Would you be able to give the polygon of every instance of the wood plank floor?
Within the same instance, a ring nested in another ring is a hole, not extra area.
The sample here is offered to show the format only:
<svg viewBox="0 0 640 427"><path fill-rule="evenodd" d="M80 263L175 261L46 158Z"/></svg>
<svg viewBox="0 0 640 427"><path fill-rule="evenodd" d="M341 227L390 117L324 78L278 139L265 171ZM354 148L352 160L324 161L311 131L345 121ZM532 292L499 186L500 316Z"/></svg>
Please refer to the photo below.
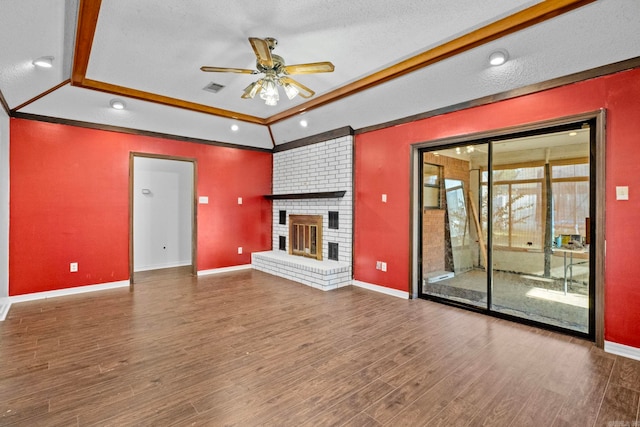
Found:
<svg viewBox="0 0 640 427"><path fill-rule="evenodd" d="M178 274L140 275L133 293L126 288L12 305L7 321L0 323L0 425L37 426L223 425L324 426L423 426L639 426L640 362L607 354L585 341L422 300L404 300L353 287L324 292L257 271L247 270L197 278Z"/></svg>

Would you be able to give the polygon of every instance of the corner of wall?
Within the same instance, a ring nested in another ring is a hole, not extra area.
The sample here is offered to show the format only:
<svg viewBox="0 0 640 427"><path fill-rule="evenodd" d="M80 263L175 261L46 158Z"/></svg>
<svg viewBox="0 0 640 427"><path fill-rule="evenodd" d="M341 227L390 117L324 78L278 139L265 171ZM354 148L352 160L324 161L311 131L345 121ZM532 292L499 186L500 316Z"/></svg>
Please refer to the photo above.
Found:
<svg viewBox="0 0 640 427"><path fill-rule="evenodd" d="M10 122L9 117L3 109L0 109L0 299L8 297L9 289L8 277L9 257L9 160L9 130Z"/></svg>

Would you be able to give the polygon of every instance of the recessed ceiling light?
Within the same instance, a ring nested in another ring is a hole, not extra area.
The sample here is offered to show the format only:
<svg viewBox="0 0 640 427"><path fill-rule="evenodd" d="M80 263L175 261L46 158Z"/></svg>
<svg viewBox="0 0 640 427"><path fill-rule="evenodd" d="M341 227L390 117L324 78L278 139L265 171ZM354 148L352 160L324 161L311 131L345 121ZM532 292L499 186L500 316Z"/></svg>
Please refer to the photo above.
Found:
<svg viewBox="0 0 640 427"><path fill-rule="evenodd" d="M231 128L231 130L235 132L239 130L239 126L236 124L232 124L230 128Z"/></svg>
<svg viewBox="0 0 640 427"><path fill-rule="evenodd" d="M497 50L492 53L489 57L489 63L493 66L498 66L504 64L508 59L508 54L506 50Z"/></svg>
<svg viewBox="0 0 640 427"><path fill-rule="evenodd" d="M54 56L44 56L40 57L33 61L33 65L43 68L51 68L53 65Z"/></svg>
<svg viewBox="0 0 640 427"><path fill-rule="evenodd" d="M303 127L307 127L308 125L308 124L307 120L303 119L301 121L300 119L299 125Z"/></svg>
<svg viewBox="0 0 640 427"><path fill-rule="evenodd" d="M574 137L572 136L577 136L577 132L573 131L568 134L568 135Z"/></svg>
<svg viewBox="0 0 640 427"><path fill-rule="evenodd" d="M119 110L123 110L126 106L126 104L122 101L118 99L112 99L110 102L110 106L115 109Z"/></svg>

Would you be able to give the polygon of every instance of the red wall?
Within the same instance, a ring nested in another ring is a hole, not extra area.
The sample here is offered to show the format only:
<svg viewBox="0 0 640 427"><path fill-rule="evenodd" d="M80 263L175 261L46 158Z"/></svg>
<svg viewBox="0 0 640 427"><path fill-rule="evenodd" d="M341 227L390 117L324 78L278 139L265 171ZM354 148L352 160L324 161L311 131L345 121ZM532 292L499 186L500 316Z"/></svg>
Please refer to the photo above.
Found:
<svg viewBox="0 0 640 427"><path fill-rule="evenodd" d="M403 291L410 291L409 214L410 147L415 143L541 121L593 111L603 108L607 108L606 153L606 228L607 248L605 274L605 340L640 348L640 235L640 229L637 225L640 209L640 174L637 169L640 162L640 68L612 75L538 93L367 133L356 135L355 150L356 165L355 216L355 248L354 279ZM615 186L629 185L630 201L615 201ZM387 273L375 269L375 260L387 261ZM383 192L388 198L387 204L380 201Z"/></svg>
<svg viewBox="0 0 640 427"><path fill-rule="evenodd" d="M197 268L204 270L250 263L250 252L271 249L271 203L261 196L271 193L272 157L271 153L227 148L19 119L10 119L10 188L9 295L15 295L125 280L129 277L129 152L141 152L197 159L197 194L209 197L209 205L198 205ZM79 262L78 273L69 273L69 262ZM237 246L243 246L243 255L237 255ZM237 205L237 197L243 197L243 205Z"/></svg>

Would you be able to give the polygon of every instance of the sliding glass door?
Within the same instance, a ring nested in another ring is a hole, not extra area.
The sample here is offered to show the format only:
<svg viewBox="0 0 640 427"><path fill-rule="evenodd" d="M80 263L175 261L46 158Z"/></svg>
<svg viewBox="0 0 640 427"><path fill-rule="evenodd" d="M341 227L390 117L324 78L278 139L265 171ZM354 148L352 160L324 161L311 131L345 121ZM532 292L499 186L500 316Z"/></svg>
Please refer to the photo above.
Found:
<svg viewBox="0 0 640 427"><path fill-rule="evenodd" d="M512 135L485 141L476 141L463 146L440 147L436 150L425 150L421 153L423 185L421 229L421 283L420 296L471 307L502 316L520 319L586 335L592 335L593 286L590 245L592 209L590 183L592 172L590 155L592 123L577 123L547 130Z"/></svg>
<svg viewBox="0 0 640 427"><path fill-rule="evenodd" d="M493 295L491 310L584 333L589 333L589 248L587 242L587 225L589 221L589 127L566 130L527 137L508 139L494 142L491 166L492 236ZM483 186L487 190L489 173L484 173Z"/></svg>
<svg viewBox="0 0 640 427"><path fill-rule="evenodd" d="M423 198L422 221L422 294L434 296L483 308L487 308L486 268L487 262L486 237L482 231L480 212L481 201L479 189L481 167L488 162L488 144L476 144L435 151L427 151L423 153L423 179L424 195L438 193L438 197ZM438 171L438 181L434 180L434 170Z"/></svg>

